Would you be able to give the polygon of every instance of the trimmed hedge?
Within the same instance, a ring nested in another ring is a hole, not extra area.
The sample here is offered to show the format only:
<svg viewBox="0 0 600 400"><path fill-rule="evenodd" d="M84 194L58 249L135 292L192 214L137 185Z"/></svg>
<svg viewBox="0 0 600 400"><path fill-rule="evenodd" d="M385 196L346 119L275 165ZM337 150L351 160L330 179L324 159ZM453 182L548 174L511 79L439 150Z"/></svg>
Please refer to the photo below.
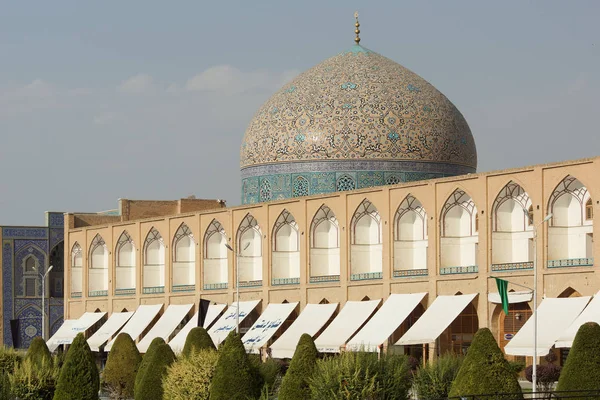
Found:
<svg viewBox="0 0 600 400"><path fill-rule="evenodd" d="M103 385L111 395L111 398L120 399L131 399L134 395L134 388L136 377L142 358L135 343L127 333L120 333L117 337L113 346L109 353L105 368L104 368L102 381Z"/></svg>
<svg viewBox="0 0 600 400"><path fill-rule="evenodd" d="M313 373L318 355L318 352L311 336L307 334L303 334L300 338L287 372L283 378L279 392L279 399L284 400L309 400L311 395L308 380Z"/></svg>
<svg viewBox="0 0 600 400"><path fill-rule="evenodd" d="M34 359L26 358L16 369L13 373L8 376L10 387L10 392L14 398L22 400L52 400L54 396L59 375L59 369L52 360L42 359L39 364Z"/></svg>
<svg viewBox="0 0 600 400"><path fill-rule="evenodd" d="M232 331L224 342L219 351L219 357L216 366L210 390L210 400L245 400L259 396L259 390L254 381L256 377L256 371L251 365L240 337L235 331Z"/></svg>
<svg viewBox="0 0 600 400"><path fill-rule="evenodd" d="M184 357L189 357L192 352L196 352L201 350L208 349L217 350L212 340L206 330L202 327L194 327L188 334L186 338L185 344L181 355Z"/></svg>
<svg viewBox="0 0 600 400"><path fill-rule="evenodd" d="M136 389L135 396L135 400L146 400L148 399L159 400L163 399L163 378L166 376L168 367L177 359L170 346L163 342L154 347L153 352L148 351L144 357L149 357L147 366Z"/></svg>
<svg viewBox="0 0 600 400"><path fill-rule="evenodd" d="M557 384L556 391L581 390L600 390L600 325L594 322L590 322L583 325L579 328Z"/></svg>
<svg viewBox="0 0 600 400"><path fill-rule="evenodd" d="M516 393L510 399L523 399L520 386L518 382L517 377L509 365L492 334L488 328L482 328L477 331L460 368L449 393L449 397L455 397L480 394L507 393Z"/></svg>
<svg viewBox="0 0 600 400"><path fill-rule="evenodd" d="M134 388L134 393L138 392L140 384L145 373L150 363L151 356L156 350L158 346L165 343L164 339L158 337L153 339L146 352L143 357L138 369L135 379Z"/></svg>
<svg viewBox="0 0 600 400"><path fill-rule="evenodd" d="M48 364L52 363L52 357L50 352L45 341L40 337L35 337L32 341L27 351L25 358L33 363L38 366L42 366L44 364Z"/></svg>
<svg viewBox="0 0 600 400"><path fill-rule="evenodd" d="M54 395L54 400L97 400L100 383L99 374L91 351L82 333L79 333L73 342L70 346L66 356L65 361L60 373L55 394Z"/></svg>
<svg viewBox="0 0 600 400"><path fill-rule="evenodd" d="M205 350L194 352L187 357L182 357L177 360L168 368L166 376L163 381L164 398L171 400L209 400L210 385L218 358L218 353L213 350Z"/></svg>

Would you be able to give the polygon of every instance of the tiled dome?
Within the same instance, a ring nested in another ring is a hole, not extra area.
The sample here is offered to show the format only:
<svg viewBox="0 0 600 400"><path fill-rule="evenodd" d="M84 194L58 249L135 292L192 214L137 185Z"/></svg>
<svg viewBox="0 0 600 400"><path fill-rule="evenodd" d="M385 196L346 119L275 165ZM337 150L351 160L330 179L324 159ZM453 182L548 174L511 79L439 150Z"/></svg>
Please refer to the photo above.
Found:
<svg viewBox="0 0 600 400"><path fill-rule="evenodd" d="M446 97L425 80L397 63L359 45L354 45L351 49L324 61L300 75L273 95L257 112L246 131L241 148L241 163L243 186L243 204L260 201L398 182L475 172L477 163L476 148L469 126L460 112ZM339 181L345 176L354 182L340 186ZM300 190L294 191L298 176L302 177Z"/></svg>

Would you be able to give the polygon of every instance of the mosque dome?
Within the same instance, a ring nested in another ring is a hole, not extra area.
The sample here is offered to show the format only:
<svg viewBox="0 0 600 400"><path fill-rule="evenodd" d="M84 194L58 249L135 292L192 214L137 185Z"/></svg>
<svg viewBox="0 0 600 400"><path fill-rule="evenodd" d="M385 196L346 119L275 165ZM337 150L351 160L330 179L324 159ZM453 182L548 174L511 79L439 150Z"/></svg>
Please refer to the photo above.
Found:
<svg viewBox="0 0 600 400"><path fill-rule="evenodd" d="M476 147L468 124L456 107L440 92L424 79L397 63L357 44L348 50L330 58L301 74L274 94L257 112L247 128L241 147L242 204L367 187L476 172L477 163Z"/></svg>

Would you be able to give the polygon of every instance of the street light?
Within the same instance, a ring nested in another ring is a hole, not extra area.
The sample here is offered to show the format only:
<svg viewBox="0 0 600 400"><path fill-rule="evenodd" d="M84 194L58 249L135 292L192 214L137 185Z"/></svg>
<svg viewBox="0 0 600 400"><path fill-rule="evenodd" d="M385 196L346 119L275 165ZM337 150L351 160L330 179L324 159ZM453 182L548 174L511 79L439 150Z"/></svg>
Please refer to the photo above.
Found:
<svg viewBox="0 0 600 400"><path fill-rule="evenodd" d="M53 269L53 265L50 265L48 269L44 273L38 272L38 273L42 280L42 337L45 341L46 340L45 327L46 324L45 319L46 312L45 305L45 295L46 279L48 276L49 272Z"/></svg>
<svg viewBox="0 0 600 400"><path fill-rule="evenodd" d="M228 250L234 253L236 257L236 269L235 267L236 275L236 328L236 332L239 336L240 331L239 316L240 318L239 297L239 258L240 254L235 252L234 248L230 245L226 243L225 246ZM246 250L249 246L251 242L248 242L243 250Z"/></svg>
<svg viewBox="0 0 600 400"><path fill-rule="evenodd" d="M547 222L552 218L553 214L549 213L541 222L534 226L533 235L533 250L534 254L533 265L534 276L533 295L534 324L534 351L533 356L532 377L533 393L536 393L537 389L537 324L537 256L537 231L540 226Z"/></svg>

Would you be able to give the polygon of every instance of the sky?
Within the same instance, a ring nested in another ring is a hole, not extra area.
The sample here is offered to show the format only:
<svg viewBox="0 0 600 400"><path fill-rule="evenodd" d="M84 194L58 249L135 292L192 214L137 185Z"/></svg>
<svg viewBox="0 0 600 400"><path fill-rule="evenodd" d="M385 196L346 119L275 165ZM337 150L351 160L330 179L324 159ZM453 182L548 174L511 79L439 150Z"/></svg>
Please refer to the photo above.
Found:
<svg viewBox="0 0 600 400"><path fill-rule="evenodd" d="M600 1L556 1L548 0L466 1L411 1L305 0L300 2L278 1L114 1L90 2L60 0L51 2L1 2L0 35L0 225L44 225L44 211L91 212L117 208L117 199L176 199L193 195L199 198L225 199L230 206L240 204L239 148L245 130L255 111L281 86L301 72L353 45L355 9L360 12L361 44L405 66L433 84L452 101L467 119L477 144L479 172L595 156L600 155L600 137L597 117L600 110Z"/></svg>

